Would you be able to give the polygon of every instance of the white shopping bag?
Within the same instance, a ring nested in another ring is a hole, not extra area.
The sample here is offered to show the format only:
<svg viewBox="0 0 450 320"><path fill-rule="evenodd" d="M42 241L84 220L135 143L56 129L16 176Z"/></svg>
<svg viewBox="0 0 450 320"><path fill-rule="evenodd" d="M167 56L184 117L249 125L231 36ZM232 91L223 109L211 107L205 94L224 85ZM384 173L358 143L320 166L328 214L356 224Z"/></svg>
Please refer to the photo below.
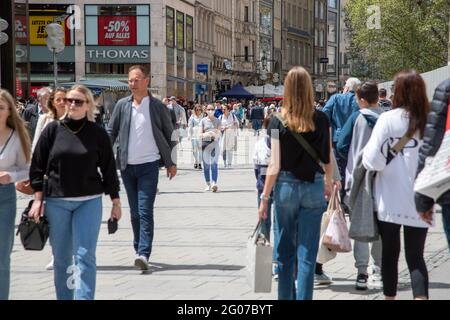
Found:
<svg viewBox="0 0 450 320"><path fill-rule="evenodd" d="M247 266L246 271L247 277L247 281L254 293L270 293L272 284L272 253L273 249L268 241L260 231L261 229L261 224L259 223L247 242Z"/></svg>
<svg viewBox="0 0 450 320"><path fill-rule="evenodd" d="M440 147L436 155L432 158L427 158L426 163L424 168L415 181L414 191L427 196L437 201L440 197L450 189L450 105L449 103L448 117L447 119L446 132Z"/></svg>

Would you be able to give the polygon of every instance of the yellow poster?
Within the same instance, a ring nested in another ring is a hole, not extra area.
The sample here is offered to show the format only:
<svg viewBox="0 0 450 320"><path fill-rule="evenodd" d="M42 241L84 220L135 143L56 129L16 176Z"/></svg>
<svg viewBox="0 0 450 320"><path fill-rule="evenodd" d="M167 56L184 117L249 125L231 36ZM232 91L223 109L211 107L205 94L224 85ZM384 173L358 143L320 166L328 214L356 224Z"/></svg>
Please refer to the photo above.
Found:
<svg viewBox="0 0 450 320"><path fill-rule="evenodd" d="M54 16L30 16L29 19L30 44L33 45L46 45L46 40L47 36L46 29L45 29L47 25L54 22ZM58 23L64 27L64 21Z"/></svg>

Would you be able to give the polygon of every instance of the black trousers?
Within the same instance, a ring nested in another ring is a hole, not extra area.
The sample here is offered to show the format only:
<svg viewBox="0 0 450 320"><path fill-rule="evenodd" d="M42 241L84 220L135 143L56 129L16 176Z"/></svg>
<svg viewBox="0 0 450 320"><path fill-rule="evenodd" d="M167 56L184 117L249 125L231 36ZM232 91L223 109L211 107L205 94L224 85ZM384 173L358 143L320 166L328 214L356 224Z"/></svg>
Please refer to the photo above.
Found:
<svg viewBox="0 0 450 320"><path fill-rule="evenodd" d="M414 298L423 297L429 297L429 286L428 273L424 257L424 248L428 230L427 228L421 228L404 226L404 238L405 254L408 267L410 274L413 293ZM382 270L383 286L384 296L393 297L397 296L398 274L398 263L400 252L400 235L401 225L379 221L378 224L382 242Z"/></svg>

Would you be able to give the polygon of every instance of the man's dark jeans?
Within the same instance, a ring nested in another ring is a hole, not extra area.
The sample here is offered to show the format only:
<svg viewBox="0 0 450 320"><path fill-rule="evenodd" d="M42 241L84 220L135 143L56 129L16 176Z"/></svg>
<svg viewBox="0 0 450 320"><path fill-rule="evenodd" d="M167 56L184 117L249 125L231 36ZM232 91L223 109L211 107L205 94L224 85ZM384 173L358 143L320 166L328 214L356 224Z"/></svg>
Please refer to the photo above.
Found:
<svg viewBox="0 0 450 320"><path fill-rule="evenodd" d="M153 214L159 175L159 161L137 165L128 165L122 173L122 177L127 194L131 213L131 220L134 237L134 248L137 255L149 258L152 251L152 244L154 232L154 216Z"/></svg>

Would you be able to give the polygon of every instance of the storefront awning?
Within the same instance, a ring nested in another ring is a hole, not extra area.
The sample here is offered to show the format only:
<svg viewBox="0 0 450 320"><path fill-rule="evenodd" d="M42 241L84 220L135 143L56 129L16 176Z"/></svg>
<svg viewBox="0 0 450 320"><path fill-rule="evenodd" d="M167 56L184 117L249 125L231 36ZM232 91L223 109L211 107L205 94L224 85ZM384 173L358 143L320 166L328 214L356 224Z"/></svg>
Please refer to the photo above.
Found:
<svg viewBox="0 0 450 320"><path fill-rule="evenodd" d="M76 84L80 84L85 86L91 89L99 89L103 90L120 91L129 91L129 88L127 84L117 80L100 79L96 79L94 80L81 80L77 82L62 83L59 85L66 87L70 87Z"/></svg>
<svg viewBox="0 0 450 320"><path fill-rule="evenodd" d="M54 82L54 78L53 74L31 74L30 77L30 82ZM73 75L61 74L62 75L58 75L58 82L63 82L72 81L74 77ZM20 81L27 81L27 77L24 75L20 75L19 77Z"/></svg>

